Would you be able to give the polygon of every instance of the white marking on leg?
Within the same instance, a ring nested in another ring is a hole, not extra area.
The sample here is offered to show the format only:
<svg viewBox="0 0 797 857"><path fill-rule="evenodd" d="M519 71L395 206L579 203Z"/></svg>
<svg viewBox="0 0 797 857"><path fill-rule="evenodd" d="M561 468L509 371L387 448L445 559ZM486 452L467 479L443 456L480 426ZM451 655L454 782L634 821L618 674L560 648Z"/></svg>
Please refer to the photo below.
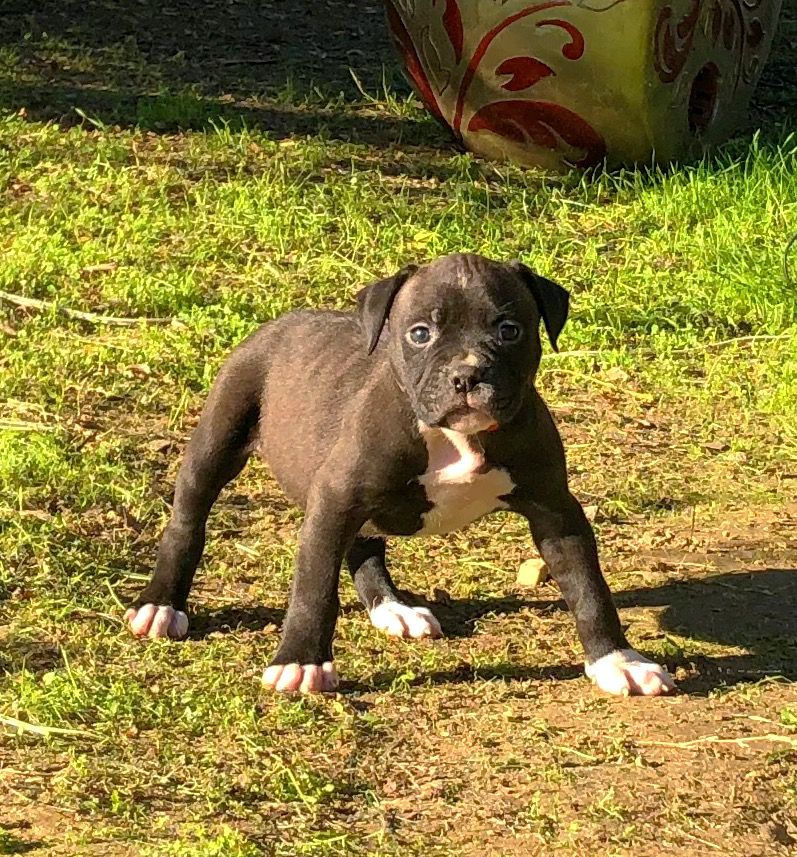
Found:
<svg viewBox="0 0 797 857"><path fill-rule="evenodd" d="M169 628L170 636L176 639L181 639L187 635L189 625L188 618L185 612L181 611L175 611L174 616Z"/></svg>
<svg viewBox="0 0 797 857"><path fill-rule="evenodd" d="M174 611L170 608L163 606L159 606L156 612L149 629L148 636L152 639L163 638L168 636L169 629L173 616Z"/></svg>
<svg viewBox="0 0 797 857"><path fill-rule="evenodd" d="M142 605L139 609L131 608L126 612L125 617L133 634L139 637L148 637L152 639L169 637L173 639L180 639L186 636L189 624L187 614L182 611L176 611L172 606L150 604Z"/></svg>
<svg viewBox="0 0 797 857"><path fill-rule="evenodd" d="M130 610L127 614L130 628L133 634L137 636L146 636L156 612L158 608L153 604L145 604L130 615Z"/></svg>
<svg viewBox="0 0 797 857"><path fill-rule="evenodd" d="M295 663L285 665L277 664L271 665L265 669L261 681L264 687L277 692L290 693L298 692L303 693L333 692L338 687L338 678L333 662L324 662L321 666L313 664L302 665Z"/></svg>
<svg viewBox="0 0 797 857"><path fill-rule="evenodd" d="M301 665L296 663L285 665L285 666L276 684L275 689L279 692L294 692L298 690L301 685L303 678L303 670Z"/></svg>
<svg viewBox="0 0 797 857"><path fill-rule="evenodd" d="M303 670L303 677L299 689L301 693L305 694L315 692L320 692L322 688L323 676L320 665L304 665Z"/></svg>
<svg viewBox="0 0 797 857"><path fill-rule="evenodd" d="M323 686L324 690L330 692L335 690L338 685L338 677L333 662L325 662L322 664L323 682Z"/></svg>
<svg viewBox="0 0 797 857"><path fill-rule="evenodd" d="M585 671L588 677L601 689L608 693L627 696L631 694L651 696L666 694L675 689L675 682L664 668L632 649L622 649L609 653L591 664L585 664Z"/></svg>
<svg viewBox="0 0 797 857"><path fill-rule="evenodd" d="M431 611L424 607L412 607L396 601L385 601L370 610L369 616L373 625L377 628L384 631L390 635L405 638L419 638L428 637L435 638L443 636L440 624Z"/></svg>

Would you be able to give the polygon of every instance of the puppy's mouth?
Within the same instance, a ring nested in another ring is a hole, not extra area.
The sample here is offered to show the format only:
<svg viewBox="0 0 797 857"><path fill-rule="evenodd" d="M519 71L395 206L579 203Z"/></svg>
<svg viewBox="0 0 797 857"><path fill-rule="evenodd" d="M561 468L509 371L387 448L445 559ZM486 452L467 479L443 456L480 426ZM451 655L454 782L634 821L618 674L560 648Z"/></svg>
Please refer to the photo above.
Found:
<svg viewBox="0 0 797 857"><path fill-rule="evenodd" d="M470 435L485 431L496 431L499 427L498 422L495 417L483 410L467 406L461 406L450 411L439 421L438 425L463 434Z"/></svg>

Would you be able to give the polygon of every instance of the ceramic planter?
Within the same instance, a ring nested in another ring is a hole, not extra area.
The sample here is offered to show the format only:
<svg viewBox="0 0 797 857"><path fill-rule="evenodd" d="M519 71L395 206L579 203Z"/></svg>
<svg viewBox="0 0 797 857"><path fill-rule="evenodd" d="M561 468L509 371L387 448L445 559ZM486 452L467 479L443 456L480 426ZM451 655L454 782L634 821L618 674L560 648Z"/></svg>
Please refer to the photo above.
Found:
<svg viewBox="0 0 797 857"><path fill-rule="evenodd" d="M430 112L468 148L486 157L548 168L587 167L607 160L609 164L670 160L699 154L705 147L726 139L743 116L770 48L782 0L551 0L532 4L515 0L385 0L389 27L411 83Z"/></svg>

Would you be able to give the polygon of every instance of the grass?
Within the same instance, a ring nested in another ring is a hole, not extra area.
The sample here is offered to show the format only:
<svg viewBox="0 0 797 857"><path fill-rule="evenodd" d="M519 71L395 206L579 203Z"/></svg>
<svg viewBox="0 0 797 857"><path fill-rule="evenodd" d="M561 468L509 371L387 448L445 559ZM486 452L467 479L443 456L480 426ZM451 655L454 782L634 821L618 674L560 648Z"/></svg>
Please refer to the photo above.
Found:
<svg viewBox="0 0 797 857"><path fill-rule="evenodd" d="M785 743L664 747L709 736L795 735L794 478L797 471L797 286L782 273L785 244L797 228L797 141L788 122L796 92L766 76L755 107L762 130L745 132L704 163L666 169L556 178L456 154L406 91L370 56L357 81L300 72L315 54L297 39L276 68L226 66L214 44L187 9L167 3L164 33L147 30L151 7L141 3L138 40L119 33L104 44L71 3L72 27L49 2L37 17L15 13L0 54L0 291L47 302L37 311L0 299L0 711L39 730L4 728L0 777L8 789L0 815L0 853L258 855L606 853L697 853L776 853L797 818L796 752ZM122 607L148 575L183 445L223 355L258 324L296 306L347 307L361 285L406 263L462 249L526 261L573 290L573 312L558 356L546 355L539 382L567 441L574 491L594 510L606 571L634 643L675 668L685 693L671 702L614 701L598 696L579 675L580 653L552 586L530 592L514 586L514 571L532 548L520 523L502 515L447 539L397 542L391 551L397 580L434 602L449 638L431 645L385 640L371 630L346 581L336 652L345 692L325 700L276 699L261 693L257 679L275 646L300 522L260 464L249 467L215 510L194 601L194 632L186 643L140 645L121 628ZM774 69L794 60L795 21L786 12ZM174 18L198 35L192 56L173 51ZM65 317L59 307L142 322L124 326ZM231 28L241 10L233 3L219 20ZM113 35L115 6L97 3Z"/></svg>

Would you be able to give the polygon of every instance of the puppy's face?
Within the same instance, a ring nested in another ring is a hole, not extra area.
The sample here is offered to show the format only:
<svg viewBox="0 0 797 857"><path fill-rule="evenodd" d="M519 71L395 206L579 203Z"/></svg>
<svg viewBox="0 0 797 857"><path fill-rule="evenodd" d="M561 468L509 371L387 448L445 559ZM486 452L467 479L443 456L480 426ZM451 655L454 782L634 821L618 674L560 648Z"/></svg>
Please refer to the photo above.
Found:
<svg viewBox="0 0 797 857"><path fill-rule="evenodd" d="M430 426L447 428L469 434L499 427L514 418L539 365L541 350L538 328L542 316L554 342L567 314L567 293L560 287L537 276L519 263L501 264L479 256L458 254L440 259L421 268L403 270L396 277L370 286L360 294L361 320L374 348L380 340L387 349L399 383L409 398L418 420ZM380 286L382 307L374 303ZM376 330L380 313L384 313L381 327Z"/></svg>

